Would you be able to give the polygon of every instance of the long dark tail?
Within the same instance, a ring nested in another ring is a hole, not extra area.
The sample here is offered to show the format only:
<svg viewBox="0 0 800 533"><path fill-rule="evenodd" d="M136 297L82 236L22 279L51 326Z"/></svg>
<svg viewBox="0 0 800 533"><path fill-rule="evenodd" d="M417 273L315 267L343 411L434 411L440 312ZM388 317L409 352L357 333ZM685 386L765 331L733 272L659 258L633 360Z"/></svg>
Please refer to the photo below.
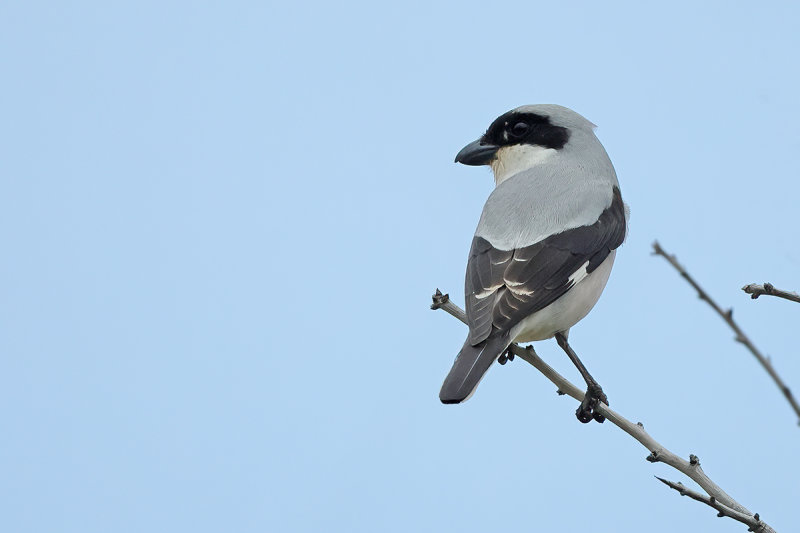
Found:
<svg viewBox="0 0 800 533"><path fill-rule="evenodd" d="M464 344L442 386L439 397L442 402L446 404L461 403L470 397L486 372L494 361L502 354L511 343L509 335L502 335L492 336L475 346L470 345L468 338Z"/></svg>

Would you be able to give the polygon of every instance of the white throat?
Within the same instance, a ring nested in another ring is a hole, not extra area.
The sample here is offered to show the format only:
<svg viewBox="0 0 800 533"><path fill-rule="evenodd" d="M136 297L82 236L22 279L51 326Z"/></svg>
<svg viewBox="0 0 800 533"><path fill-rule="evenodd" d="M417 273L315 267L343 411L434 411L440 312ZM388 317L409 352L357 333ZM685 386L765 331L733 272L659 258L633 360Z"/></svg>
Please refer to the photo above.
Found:
<svg viewBox="0 0 800 533"><path fill-rule="evenodd" d="M495 158L491 164L497 186L510 177L520 172L544 163L556 154L557 150L540 146L525 144L502 147L498 150Z"/></svg>

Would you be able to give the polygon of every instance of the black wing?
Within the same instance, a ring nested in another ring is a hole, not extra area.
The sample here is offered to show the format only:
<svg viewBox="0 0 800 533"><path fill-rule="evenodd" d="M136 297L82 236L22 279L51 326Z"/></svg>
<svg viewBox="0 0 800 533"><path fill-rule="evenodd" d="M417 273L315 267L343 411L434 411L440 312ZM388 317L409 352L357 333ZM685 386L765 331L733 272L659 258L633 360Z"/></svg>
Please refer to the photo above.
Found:
<svg viewBox="0 0 800 533"><path fill-rule="evenodd" d="M467 317L470 330L468 342L474 346L485 340L495 328L504 334L526 317L544 308L566 293L575 284L569 278L586 264L586 272L590 273L598 267L612 251L622 244L626 231L625 212L619 189L614 186L612 203L592 226L584 226L553 235L528 247L505 251L494 248L488 240L476 236L473 241L468 264L465 284Z"/></svg>

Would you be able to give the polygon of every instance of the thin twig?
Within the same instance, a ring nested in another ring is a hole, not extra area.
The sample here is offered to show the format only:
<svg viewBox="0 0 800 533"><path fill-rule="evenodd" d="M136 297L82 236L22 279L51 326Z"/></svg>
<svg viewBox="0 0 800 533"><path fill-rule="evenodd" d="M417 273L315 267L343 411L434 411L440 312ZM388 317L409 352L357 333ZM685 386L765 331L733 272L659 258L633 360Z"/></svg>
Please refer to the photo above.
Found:
<svg viewBox="0 0 800 533"><path fill-rule="evenodd" d="M765 525L760 519L759 514L749 515L735 510L722 504L713 497L701 494L686 487L680 482L675 482L656 476L656 478L671 488L677 491L683 496L687 496L697 501L704 503L718 511L718 517L729 517L742 523L748 526L748 530L759 533L764 531Z"/></svg>
<svg viewBox="0 0 800 533"><path fill-rule="evenodd" d="M657 241L653 243L654 255L659 255L665 258L698 293L699 298L707 302L722 318L736 334L734 340L746 346L772 378L790 404L796 415L800 418L800 408L790 389L779 376L768 358L759 351L732 318L733 308L724 311L699 285L678 262L675 256L666 253Z"/></svg>
<svg viewBox="0 0 800 533"><path fill-rule="evenodd" d="M734 500L704 473L696 456L691 455L688 462L667 449L647 433L641 423L633 423L603 403L598 403L595 409L614 425L618 427L635 439L651 452L647 457L648 462L661 462L670 466L686 475L694 481L709 495L729 508L746 515L752 516L749 510ZM583 400L584 392L562 376L539 357L531 346L524 348L515 343L510 346L512 353L532 365L557 387L559 394L565 394L579 401ZM438 288L433 296L432 309L442 309L466 324L466 315L462 309L450 301L449 296L441 293ZM775 533L772 528L765 524L760 533Z"/></svg>
<svg viewBox="0 0 800 533"><path fill-rule="evenodd" d="M745 293L750 294L752 299L756 299L762 295L768 295L786 299L791 301L800 303L800 295L796 292L782 290L775 287L770 283L759 284L751 283L741 288Z"/></svg>

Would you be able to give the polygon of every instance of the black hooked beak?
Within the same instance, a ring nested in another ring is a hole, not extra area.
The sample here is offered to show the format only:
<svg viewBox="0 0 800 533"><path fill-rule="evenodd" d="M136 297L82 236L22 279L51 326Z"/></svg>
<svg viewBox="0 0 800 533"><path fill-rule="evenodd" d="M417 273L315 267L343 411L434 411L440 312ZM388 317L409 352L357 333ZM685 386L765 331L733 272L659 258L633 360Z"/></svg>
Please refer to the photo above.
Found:
<svg viewBox="0 0 800 533"><path fill-rule="evenodd" d="M455 162L471 166L477 166L490 164L495 158L499 146L483 143L479 139L463 147L456 156Z"/></svg>

